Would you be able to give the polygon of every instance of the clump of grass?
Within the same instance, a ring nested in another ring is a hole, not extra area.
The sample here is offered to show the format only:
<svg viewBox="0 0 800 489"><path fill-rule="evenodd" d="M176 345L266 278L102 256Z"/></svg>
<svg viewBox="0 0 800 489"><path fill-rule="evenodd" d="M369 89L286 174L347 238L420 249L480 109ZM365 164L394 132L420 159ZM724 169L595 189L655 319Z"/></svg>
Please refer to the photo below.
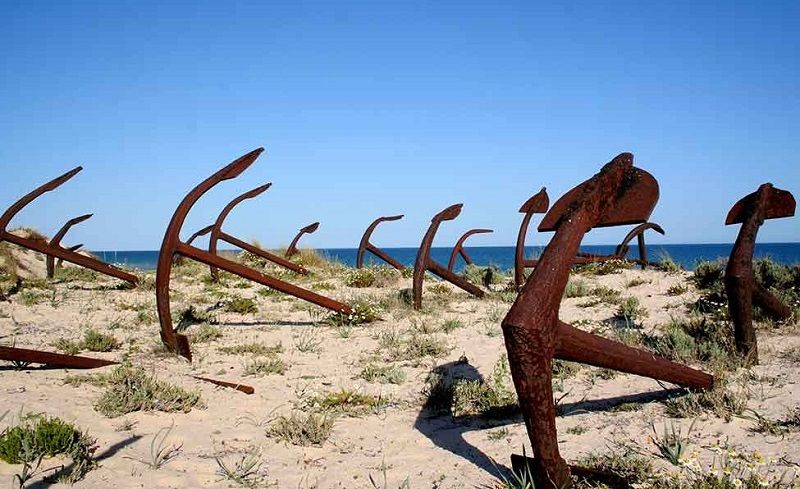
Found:
<svg viewBox="0 0 800 489"><path fill-rule="evenodd" d="M626 282L625 287L627 288L631 288L646 284L648 284L652 283L652 280L641 278L643 277L634 277L632 278Z"/></svg>
<svg viewBox="0 0 800 489"><path fill-rule="evenodd" d="M406 377L405 371L401 368L395 365L377 365L369 362L362 370L359 375L359 377L369 382L376 382L382 384L401 384L405 381Z"/></svg>
<svg viewBox="0 0 800 489"><path fill-rule="evenodd" d="M673 319L661 328L663 333L659 335L641 335L640 340L643 345L653 350L661 356L684 363L699 362L706 364L713 370L720 370L729 371L734 370L741 365L741 361L735 353L732 326L726 322L709 320L701 316L693 316L687 319L681 320Z"/></svg>
<svg viewBox="0 0 800 489"><path fill-rule="evenodd" d="M466 326L463 322L458 319L450 318L451 319L444 320L441 325L440 329L445 333L449 333L458 329L464 328Z"/></svg>
<svg viewBox="0 0 800 489"><path fill-rule="evenodd" d="M610 452L601 454L591 454L584 458L577 461L577 466L584 467L599 472L611 475L629 485L645 483L654 476L654 469L650 460L638 454L631 449L623 448L623 450Z"/></svg>
<svg viewBox="0 0 800 489"><path fill-rule="evenodd" d="M608 304L614 305L619 303L621 299L621 292L617 290L604 286L597 286L592 289L591 295L597 298L601 302Z"/></svg>
<svg viewBox="0 0 800 489"><path fill-rule="evenodd" d="M643 307L641 305L637 297L627 297L620 302L615 313L615 319L623 321L627 324L635 324L637 320L647 316L648 314L647 310Z"/></svg>
<svg viewBox="0 0 800 489"><path fill-rule="evenodd" d="M238 345L219 347L218 350L220 353L234 355L272 356L284 352L283 343L279 342L273 345L269 345L262 343L253 342Z"/></svg>
<svg viewBox="0 0 800 489"><path fill-rule="evenodd" d="M376 287L384 287L392 284L396 282L400 279L400 273L393 268L384 266L371 266L358 269L349 269L344 276L344 283L349 287L357 288Z"/></svg>
<svg viewBox="0 0 800 489"><path fill-rule="evenodd" d="M682 295L688 291L688 286L682 283L678 283L669 287L666 292L668 296L678 296Z"/></svg>
<svg viewBox="0 0 800 489"><path fill-rule="evenodd" d="M495 365L492 375L487 380L470 380L462 379L456 381L453 387L451 410L452 416L481 416L493 418L502 418L514 413L519 409L514 391L509 387L510 381L510 371L506 355L504 353Z"/></svg>
<svg viewBox="0 0 800 489"><path fill-rule="evenodd" d="M81 351L104 352L111 351L120 347L120 343L113 335L102 333L92 328L85 330L84 337L81 341L75 341L61 337L51 344L58 350L66 354L73 355L80 353Z"/></svg>
<svg viewBox="0 0 800 489"><path fill-rule="evenodd" d="M54 269L54 279L63 282L93 282L97 280L99 276L98 272L79 266L66 266Z"/></svg>
<svg viewBox="0 0 800 489"><path fill-rule="evenodd" d="M577 265L573 268L576 273L584 275L605 275L619 273L623 270L630 269L633 265L632 263L624 260L607 260L609 261L595 262Z"/></svg>
<svg viewBox="0 0 800 489"><path fill-rule="evenodd" d="M270 356L266 358L257 358L249 362L245 365L244 374L246 376L261 376L274 374L283 375L288 368L287 364L280 358L276 356Z"/></svg>
<svg viewBox="0 0 800 489"><path fill-rule="evenodd" d="M342 414L357 417L371 412L375 412L387 406L386 399L348 389L343 388L338 391L329 392L321 396L315 396L308 399L308 405L314 409L337 414Z"/></svg>
<svg viewBox="0 0 800 489"><path fill-rule="evenodd" d="M220 456L214 456L215 460L218 466L216 473L220 478L221 481L228 481L242 487L254 489L265 486L263 464L261 457L261 449L253 449L241 455L231 463L225 460Z"/></svg>
<svg viewBox="0 0 800 489"><path fill-rule="evenodd" d="M190 342L193 344L207 343L220 338L223 336L222 330L217 326L209 324L201 324L195 333L190 336Z"/></svg>
<svg viewBox="0 0 800 489"><path fill-rule="evenodd" d="M323 340L320 336L318 330L313 328L304 328L293 335L293 342L296 349L303 353L320 353L322 349Z"/></svg>
<svg viewBox="0 0 800 489"><path fill-rule="evenodd" d="M292 411L289 416L281 415L275 418L265 430L266 436L279 439L283 442L298 446L309 446L314 445L321 446L330 436L334 423L334 419L329 413L304 413L296 411Z"/></svg>
<svg viewBox="0 0 800 489"><path fill-rule="evenodd" d="M208 323L212 322L210 314L204 311L200 311L192 305L180 312L177 319L176 331L184 331L190 326L195 324ZM144 313L145 315L141 322L149 322L151 314L147 311L139 311L140 316Z"/></svg>
<svg viewBox="0 0 800 489"><path fill-rule="evenodd" d="M105 416L113 418L136 411L188 412L195 407L205 407L198 391L190 391L178 386L161 381L141 368L127 365L122 365L115 368L108 376L106 380L107 389L95 403L95 409Z"/></svg>
<svg viewBox="0 0 800 489"><path fill-rule="evenodd" d="M575 376L582 368L580 364L573 362L555 359L552 364L551 370L554 378L562 380Z"/></svg>
<svg viewBox="0 0 800 489"><path fill-rule="evenodd" d="M659 255L657 268L660 270L669 274L675 274L683 271L683 266L677 262L669 255L663 252L660 257Z"/></svg>
<svg viewBox="0 0 800 489"><path fill-rule="evenodd" d="M446 343L442 340L433 335L413 334L406 339L398 349L391 355L393 359L400 360L417 360L428 357L437 358L444 357L449 353L450 349Z"/></svg>
<svg viewBox="0 0 800 489"><path fill-rule="evenodd" d="M354 326L374 322L380 319L383 310L378 301L370 297L361 297L353 301L350 305L352 312L348 314L336 312L329 315L324 321L331 326Z"/></svg>
<svg viewBox="0 0 800 489"><path fill-rule="evenodd" d="M443 296L448 296L452 295L452 289L443 283L439 282L440 283L434 283L427 287L428 291L436 295Z"/></svg>
<svg viewBox="0 0 800 489"><path fill-rule="evenodd" d="M111 351L120 347L120 343L113 335L102 333L93 329L88 329L84 334L84 338L82 344L83 349L94 352L106 352Z"/></svg>
<svg viewBox="0 0 800 489"><path fill-rule="evenodd" d="M692 391L681 397L669 399L665 404L665 412L669 417L678 418L691 418L696 417L708 411L719 417L729 421L735 416L741 415L747 407L748 394L743 390L736 392L730 389L726 380L717 378L713 388L709 390L697 391Z"/></svg>
<svg viewBox="0 0 800 489"><path fill-rule="evenodd" d="M697 263L693 272L691 279L699 289L710 291L720 291L724 289L724 285L723 280L726 260L717 260L715 261L701 261Z"/></svg>
<svg viewBox="0 0 800 489"><path fill-rule="evenodd" d="M478 266L468 263L461 275L468 281L473 284L486 286L503 283L506 279L505 275L500 270L493 266L483 267Z"/></svg>
<svg viewBox="0 0 800 489"><path fill-rule="evenodd" d="M254 314L258 312L258 307L254 300L249 298L234 298L228 302L225 306L225 311L244 315L249 314Z"/></svg>
<svg viewBox="0 0 800 489"><path fill-rule="evenodd" d="M775 420L762 415L753 410L745 410L752 414L742 416L743 418L753 420L757 425L751 430L758 433L764 433L774 435L784 435L787 433L800 430L800 405L789 411L784 419Z"/></svg>
<svg viewBox="0 0 800 489"><path fill-rule="evenodd" d="M129 457L127 457L144 464L153 470L158 470L179 455L182 448L182 444L167 444L167 439L174 428L174 421L170 426L161 428L153 436L151 441L149 459Z"/></svg>
<svg viewBox="0 0 800 489"><path fill-rule="evenodd" d="M570 279L568 282L564 292L564 298L571 298L584 297L591 294L591 288L588 283L584 280L580 279Z"/></svg>
<svg viewBox="0 0 800 489"><path fill-rule="evenodd" d="M315 282L308 287L312 290L319 291L330 291L336 289L336 285L330 282Z"/></svg>
<svg viewBox="0 0 800 489"><path fill-rule="evenodd" d="M23 418L19 424L5 428L0 433L0 459L7 463L23 465L21 473L14 475L21 489L36 474L45 458L57 456L68 456L72 461L71 467L63 467L50 477L68 483L73 483L81 479L94 466L92 455L95 449L95 440L71 424L58 418L38 415L30 415Z"/></svg>

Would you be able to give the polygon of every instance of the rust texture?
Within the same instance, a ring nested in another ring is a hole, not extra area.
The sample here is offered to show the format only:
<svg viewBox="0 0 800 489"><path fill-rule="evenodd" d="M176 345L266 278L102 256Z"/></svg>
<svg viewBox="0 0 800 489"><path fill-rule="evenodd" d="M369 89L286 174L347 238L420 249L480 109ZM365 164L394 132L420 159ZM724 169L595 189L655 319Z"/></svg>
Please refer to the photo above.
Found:
<svg viewBox="0 0 800 489"><path fill-rule="evenodd" d="M555 230L555 234L543 252L539 261L502 323L503 331L514 383L535 457L532 466L537 487L569 487L571 483L569 468L559 453L555 420L552 384L552 363L554 358L574 361L634 374L695 388L710 388L714 381L713 376L634 348L577 329L559 320L560 302L583 236L594 227L641 223L646 221L658 199L658 184L650 174L633 166L633 154L623 153L602 168L599 173L570 191L556 203L543 220L543 229Z"/></svg>
<svg viewBox="0 0 800 489"><path fill-rule="evenodd" d="M87 357L61 354L36 350L12 347L0 346L0 360L15 362L26 364L30 363L41 364L58 367L80 369L91 369L118 364L118 362Z"/></svg>
<svg viewBox="0 0 800 489"><path fill-rule="evenodd" d="M216 254L218 241L221 240L276 264L300 274L308 274L307 269L284 258L268 252L226 233L222 230L222 226L225 220L232 210L242 201L256 197L270 188L271 182L239 195L227 204L220 213L211 230L208 248L209 253ZM212 265L210 269L213 281L219 281L218 267Z"/></svg>
<svg viewBox="0 0 800 489"><path fill-rule="evenodd" d="M285 257L288 258L298 253L297 243L304 234L312 234L319 228L320 222L315 222L302 228L301 228L288 247L285 253Z"/></svg>
<svg viewBox="0 0 800 489"><path fill-rule="evenodd" d="M475 234L490 233L494 231L490 229L479 228L469 230L460 237L453 248L448 263L447 271L453 272L457 257L461 255L466 264L470 265L474 263L472 259L463 247L464 242L471 236Z"/></svg>
<svg viewBox="0 0 800 489"><path fill-rule="evenodd" d="M72 251L74 252L79 250L84 246L82 242L78 244L74 245L68 247L67 250ZM63 262L64 261L60 258L59 257L55 264L55 269L58 269L62 267Z"/></svg>
<svg viewBox="0 0 800 489"><path fill-rule="evenodd" d="M81 216L68 220L51 239L49 242L49 246L54 247L59 247L61 241L71 227L92 217L92 214L86 214ZM55 269L55 258L51 255L46 255L46 274L47 278L53 278ZM66 249L77 251L77 248L70 247Z"/></svg>
<svg viewBox="0 0 800 489"><path fill-rule="evenodd" d="M406 268L396 260L379 248L375 246L370 242L370 238L376 227L381 223L387 221L395 221L405 217L402 215L396 215L392 216L383 216L376 219L368 226L363 235L359 245L357 256L357 268L362 268L364 256L367 250L399 271L402 271Z"/></svg>
<svg viewBox="0 0 800 489"><path fill-rule="evenodd" d="M44 184L21 198L8 208L0 217L0 242L6 241L22 247L90 269L106 275L126 281L134 285L138 284L138 278L134 275L89 256L82 255L73 250L63 248L57 244L53 245L49 243L33 239L20 237L7 231L7 226L16 214L38 197L47 192L54 190L73 177L82 170L80 166ZM78 222L89 218L85 216L81 216Z"/></svg>
<svg viewBox="0 0 800 489"><path fill-rule="evenodd" d="M763 311L775 320L785 320L791 316L791 309L758 282L753 271L753 256L758 230L765 220L793 216L795 213L796 201L790 192L775 188L770 182L760 185L757 191L746 196L737 202L730 211L726 219L726 225L742 224L727 264L724 281L729 304L729 311L734 327L734 333L737 352L751 364L758 364L757 336L753 325L752 307L754 300Z"/></svg>
<svg viewBox="0 0 800 489"><path fill-rule="evenodd" d="M536 260L526 260L524 256L526 236L530 222L534 214L547 212L549 205L549 198L545 186L541 190L530 198L520 207L519 212L524 214L520 227L517 239L515 251L515 261L514 276L515 284L518 290L524 284L524 269L536 266Z"/></svg>
<svg viewBox="0 0 800 489"><path fill-rule="evenodd" d="M188 213L196 202L208 191L220 182L235 178L252 165L264 149L259 148L235 160L197 185L185 196L176 209L165 232L159 255L156 274L156 292L157 308L161 329L161 339L167 347L191 361L191 350L186 336L175 331L172 324L169 295L170 275L175 255L180 255L226 271L233 274L336 312L347 314L353 311L348 305L256 271L241 264L221 257L211 252L194 247L180 240L180 232Z"/></svg>
<svg viewBox="0 0 800 489"><path fill-rule="evenodd" d="M208 382L215 385L224 387L231 388L244 393L250 395L254 394L255 390L253 387L248 385L215 379L200 376L192 375L192 377L198 380Z"/></svg>
<svg viewBox="0 0 800 489"><path fill-rule="evenodd" d="M484 297L484 291L448 269L437 262L430 257L430 250L437 231L442 221L453 220L460 214L463 204L454 204L434 216L426 233L423 238L416 257L412 283L413 303L415 309L421 309L422 301L423 283L426 271L430 271L435 275L478 297Z"/></svg>

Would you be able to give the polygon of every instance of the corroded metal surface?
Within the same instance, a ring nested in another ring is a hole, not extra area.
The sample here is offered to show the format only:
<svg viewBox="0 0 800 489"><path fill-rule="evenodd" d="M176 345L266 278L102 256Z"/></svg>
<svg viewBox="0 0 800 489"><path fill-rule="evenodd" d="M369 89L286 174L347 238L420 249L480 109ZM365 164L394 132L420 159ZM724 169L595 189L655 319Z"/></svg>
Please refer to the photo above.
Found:
<svg viewBox="0 0 800 489"><path fill-rule="evenodd" d="M254 394L255 390L253 387L248 385L215 379L200 376L192 375L192 377L198 380L204 381L215 385L234 389L244 393L250 395Z"/></svg>
<svg viewBox="0 0 800 489"><path fill-rule="evenodd" d="M274 254L252 245L226 233L222 230L222 226L225 220L232 210L240 203L245 200L253 198L261 194L270 188L271 182L241 194L228 203L220 213L211 230L208 248L209 253L216 254L218 241L221 240L238 247L278 265L300 274L308 274L307 270L301 266ZM219 275L217 267L211 265L210 270L213 281L219 281Z"/></svg>
<svg viewBox="0 0 800 489"><path fill-rule="evenodd" d="M319 222L315 222L302 228L301 228L288 247L285 253L285 257L288 258L298 253L297 244L301 237L305 234L311 234L315 232L318 228L320 224Z"/></svg>
<svg viewBox="0 0 800 489"><path fill-rule="evenodd" d="M399 271L402 271L406 268L396 260L379 248L375 246L370 242L370 238L375 229L380 223L388 221L395 221L405 217L402 215L396 215L392 216L383 216L376 219L368 226L363 235L359 245L357 256L357 261L356 268L363 268L363 261L365 252L368 251L381 259Z"/></svg>
<svg viewBox="0 0 800 489"><path fill-rule="evenodd" d="M87 214L68 220L51 239L48 244L52 247L60 247L60 243L63 238L70 229L71 227L92 217L93 214ZM55 267L55 258L51 255L46 255L46 274L47 278L53 278ZM69 246L68 250L76 251L77 248L73 249Z"/></svg>
<svg viewBox="0 0 800 489"><path fill-rule="evenodd" d="M758 230L766 219L771 219L794 216L796 205L795 199L790 192L775 188L770 182L760 185L757 191L746 196L737 202L730 211L726 219L726 225L742 223L725 270L725 284L729 305L729 312L734 325L735 342L738 353L751 364L758 364L757 338L753 322L752 306L754 301L770 316L776 320L785 320L791 316L791 309L755 280L753 268L753 255Z"/></svg>
<svg viewBox="0 0 800 489"><path fill-rule="evenodd" d="M118 362L74 355L67 355L50 352L12 347L0 346L0 360L20 363L25 364L29 363L42 364L58 367L80 369L91 369L118 364Z"/></svg>
<svg viewBox="0 0 800 489"><path fill-rule="evenodd" d="M562 204L563 197L544 218L544 229L554 230L555 234L543 252L539 261L502 323L502 327L515 387L518 394L522 413L535 455L533 466L537 487L568 487L571 483L569 468L559 453L556 428L552 384L552 363L554 358L575 361L635 374L694 388L710 388L713 384L713 376L667 360L650 353L576 329L559 320L559 308L572 266L584 234L594 227L644 222L658 199L657 185L650 174L633 166L633 155L624 152L602 168L600 172L568 193L569 205Z"/></svg>
<svg viewBox="0 0 800 489"><path fill-rule="evenodd" d="M83 168L79 166L68 172L44 184L21 198L8 208L0 217L0 242L5 241L50 256L61 259L86 268L129 282L134 285L138 284L138 278L134 275L100 261L96 259L56 245L33 239L20 237L7 231L7 226L16 214L38 197L47 192L54 190L80 172ZM85 220L86 216L81 216L80 220Z"/></svg>
<svg viewBox="0 0 800 489"><path fill-rule="evenodd" d="M465 250L464 251L463 245L467 238L475 234L490 233L494 231L490 229L478 228L480 229L473 229L466 232L459 238L452 250L448 263L447 271L453 272L456 260L459 254L463 258L467 265L473 264L473 260Z"/></svg>
<svg viewBox="0 0 800 489"><path fill-rule="evenodd" d="M544 186L541 190L530 198L520 207L519 212L524 214L520 227L517 239L515 251L515 261L514 276L515 284L518 290L524 284L524 269L532 267L536 265L536 260L526 260L524 256L526 236L530 222L534 214L547 212L549 205L549 197Z"/></svg>
<svg viewBox="0 0 800 489"><path fill-rule="evenodd" d="M191 246L180 240L179 233L192 206L209 190L221 182L237 177L253 163L263 151L262 147L235 160L196 186L185 196L176 209L165 232L159 255L156 276L156 293L157 307L161 330L161 339L167 347L191 361L191 351L187 337L175 331L172 324L169 296L170 276L175 254L181 255L234 274L244 278L337 312L348 314L353 310L347 305L256 271L241 264L221 257L213 253ZM236 238L232 244L239 246Z"/></svg>
<svg viewBox="0 0 800 489"><path fill-rule="evenodd" d="M422 303L423 282L426 271L430 271L437 276L478 297L484 297L484 291L478 287L472 284L462 277L452 272L434 260L430 256L430 249L441 222L455 219L460 214L463 204L454 204L434 216L428 229L423 238L416 257L412 284L413 304L415 309L421 309Z"/></svg>

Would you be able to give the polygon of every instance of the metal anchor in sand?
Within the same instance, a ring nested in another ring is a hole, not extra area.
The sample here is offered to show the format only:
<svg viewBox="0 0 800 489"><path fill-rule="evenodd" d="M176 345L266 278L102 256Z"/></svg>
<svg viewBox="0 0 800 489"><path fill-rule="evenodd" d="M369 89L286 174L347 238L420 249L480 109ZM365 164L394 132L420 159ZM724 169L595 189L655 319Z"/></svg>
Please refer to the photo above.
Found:
<svg viewBox="0 0 800 489"><path fill-rule="evenodd" d="M315 232L318 228L320 224L319 222L315 222L300 229L297 234L291 242L286 251L284 256L287 258L293 256L299 252L297 245L301 237L305 234L311 234Z"/></svg>
<svg viewBox="0 0 800 489"><path fill-rule="evenodd" d="M413 305L415 309L421 309L422 301L423 283L426 271L430 271L437 276L480 298L484 297L484 291L448 269L437 262L430 257L430 250L437 231L442 221L454 220L460 214L463 204L459 203L445 209L433 217L426 233L423 238L416 257L412 283Z"/></svg>
<svg viewBox="0 0 800 489"><path fill-rule="evenodd" d="M91 218L93 214L87 214L68 220L50 240L49 245L53 247L60 247L60 242L72 226ZM54 276L55 268L60 267L61 261L61 258L56 266L55 258L51 255L46 255L46 268L47 278L53 278ZM82 244L66 248L69 250L76 251L82 247Z"/></svg>
<svg viewBox="0 0 800 489"><path fill-rule="evenodd" d="M0 217L0 242L6 241L27 249L44 254L51 258L58 258L69 262L130 283L134 285L138 284L137 276L105 263L92 257L83 255L74 250L62 248L59 244L60 240L72 224L88 219L91 215L82 216L69 221L59 232L62 236L54 236L50 243L42 241L18 236L7 231L7 226L16 214L38 197L57 188L81 171L80 166L42 185L21 198L8 208Z"/></svg>
<svg viewBox="0 0 800 489"><path fill-rule="evenodd" d="M795 199L790 192L776 188L770 182L760 185L758 190L746 196L737 202L728 213L725 225L742 224L727 264L724 279L730 314L734 327L735 342L738 353L751 364L758 364L757 336L753 325L753 315L752 306L754 302L773 319L779 321L788 319L792 313L790 308L757 281L753 271L753 256L758 230L765 220L794 216L796 207Z"/></svg>
<svg viewBox="0 0 800 489"><path fill-rule="evenodd" d="M360 242L357 254L357 268L363 268L363 263L364 255L367 250L396 269L402 272L405 268L403 265L379 248L373 245L370 241L371 236L377 226L381 223L387 221L395 221L405 217L402 215L396 215L392 216L383 216L376 219L368 226L363 235Z"/></svg>
<svg viewBox="0 0 800 489"><path fill-rule="evenodd" d="M243 201L257 196L269 189L271 182L239 195L227 204L220 213L211 230L208 247L208 252L212 254L217 254L217 246L219 239L267 260L278 265L303 275L308 273L305 268L286 259L259 248L224 232L222 228L223 223L234 207ZM210 269L213 282L219 280L219 274L216 266L211 264Z"/></svg>
<svg viewBox="0 0 800 489"><path fill-rule="evenodd" d="M161 327L161 339L167 347L191 361L191 351L187 337L173 329L170 307L169 293L170 275L175 255L181 255L231 273L238 276L337 312L348 314L353 311L348 305L259 272L237 262L223 258L211 252L194 247L180 240L179 234L188 213L196 202L209 190L222 181L236 178L253 163L264 150L259 148L235 160L200 183L187 194L177 207L167 228L160 250L156 275L156 294L158 315ZM226 240L237 246L242 242L233 237L233 242Z"/></svg>
<svg viewBox="0 0 800 489"><path fill-rule="evenodd" d="M504 320L502 326L512 375L534 454L532 460L512 455L512 463L518 467L527 463L533 473L537 487L567 487L571 485L570 469L559 453L552 388L552 363L554 358L583 363L594 366L613 369L693 388L711 388L715 379L711 375L662 358L648 352L577 329L559 319L559 309L563 293L583 236L592 228L645 222L658 200L658 184L650 174L633 166L633 155L624 152L602 168L600 172L578 186L559 199L543 220L540 229L553 229L555 233Z"/></svg>
<svg viewBox="0 0 800 489"><path fill-rule="evenodd" d="M453 271L458 255L460 255L467 265L473 265L474 263L472 259L463 247L464 242L471 236L476 234L493 233L492 229L478 228L469 230L462 235L457 241L451 252L447 267L450 272L454 272Z"/></svg>
<svg viewBox="0 0 800 489"><path fill-rule="evenodd" d="M515 249L515 259L514 278L517 290L524 284L524 269L536 266L537 260L525 259L524 255L525 247L525 242L529 225L534 214L547 212L549 205L549 198L545 186L541 190L530 198L520 207L519 212L525 214L520 226Z"/></svg>

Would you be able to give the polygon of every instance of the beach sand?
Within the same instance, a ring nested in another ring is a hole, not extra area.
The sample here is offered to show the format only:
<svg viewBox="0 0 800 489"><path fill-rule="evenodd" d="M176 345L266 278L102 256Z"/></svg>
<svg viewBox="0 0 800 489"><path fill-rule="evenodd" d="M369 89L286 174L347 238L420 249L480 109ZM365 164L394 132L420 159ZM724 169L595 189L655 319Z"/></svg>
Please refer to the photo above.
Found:
<svg viewBox="0 0 800 489"><path fill-rule="evenodd" d="M346 302L367 297L385 303L379 321L346 329L325 324L326 311L285 295L260 292L264 287L227 276L223 287L208 283L206 267L187 263L173 272L172 315L192 306L201 311L222 304L208 314L221 336L193 344L193 363L165 352L160 344L153 289L117 290L118 281L101 277L86 281L51 281L23 291L0 303L0 343L52 351L59 337L79 341L89 327L114 336L122 345L112 352L82 352L86 356L131 362L165 381L199 392L205 406L186 412L135 412L111 419L93 407L105 388L87 384L65 385L68 375L111 372L115 366L85 372L32 366L17 371L8 363L0 365L0 413L9 412L0 426L14 422L21 412L46 413L74 423L96 438L98 464L74 487L105 488L236 487L218 473L218 459L230 464L247 454L260 457L260 483L285 488L350 488L399 487L406 478L414 489L492 487L513 453L532 452L520 415L500 417L434 415L424 408L427 376L434 366L448 365L488 379L505 350L500 323L511 304L507 293L476 299L447 284L427 278L423 312L416 312L396 298L400 290L411 287L410 278L387 279L384 287L347 287L342 278L351 272L337 266L307 278L291 277L291 281ZM686 431L691 423L690 446L706 464L714 457L708 448L721 441L741 451L758 451L787 471L800 461L798 431L779 436L753 432L755 422L735 415L728 421L708 411L694 418L670 420L665 414L664 386L653 380L632 375L612 374L585 366L561 381L556 396L563 414L557 418L561 454L569 461L630 445L652 459L659 469L678 471L659 457L648 437L672 422ZM747 398L747 408L776 420L799 405L800 339L796 323L759 331L760 366L735 372L731 386ZM673 318L682 319L699 293L688 282L689 273L630 269L607 275L580 276L587 287L605 286L637 299L648 314L637 322L646 331L655 331ZM330 437L319 446L296 446L264 434L275 416L311 411L315 399L342 389L379 398L381 402L358 413L336 415ZM617 305L600 302L583 308L592 296L563 299L560 317L586 330L607 334L612 328ZM278 357L288 366L283 374L245 376L245 370L256 362L255 356L222 353L219 348L244 344L283 345ZM398 336L405 342L433 338L447 347L442 357L402 358L391 361L385 346ZM165 444L181 446L175 457L157 470L148 466L154 434L173 425ZM367 365L394 365L406 375L400 384L369 382L359 375ZM44 277L43 257L29 252L16 252L29 277ZM254 386L256 394L248 395L191 378L195 374ZM224 305L236 298L252 298L258 309L254 314L226 312ZM21 467L0 463L0 481L10 481ZM191 336L204 328L194 324L188 331ZM687 291L673 296L678 286L686 285ZM58 460L45 460L43 468L58 464ZM448 319L451 332L441 330Z"/></svg>

